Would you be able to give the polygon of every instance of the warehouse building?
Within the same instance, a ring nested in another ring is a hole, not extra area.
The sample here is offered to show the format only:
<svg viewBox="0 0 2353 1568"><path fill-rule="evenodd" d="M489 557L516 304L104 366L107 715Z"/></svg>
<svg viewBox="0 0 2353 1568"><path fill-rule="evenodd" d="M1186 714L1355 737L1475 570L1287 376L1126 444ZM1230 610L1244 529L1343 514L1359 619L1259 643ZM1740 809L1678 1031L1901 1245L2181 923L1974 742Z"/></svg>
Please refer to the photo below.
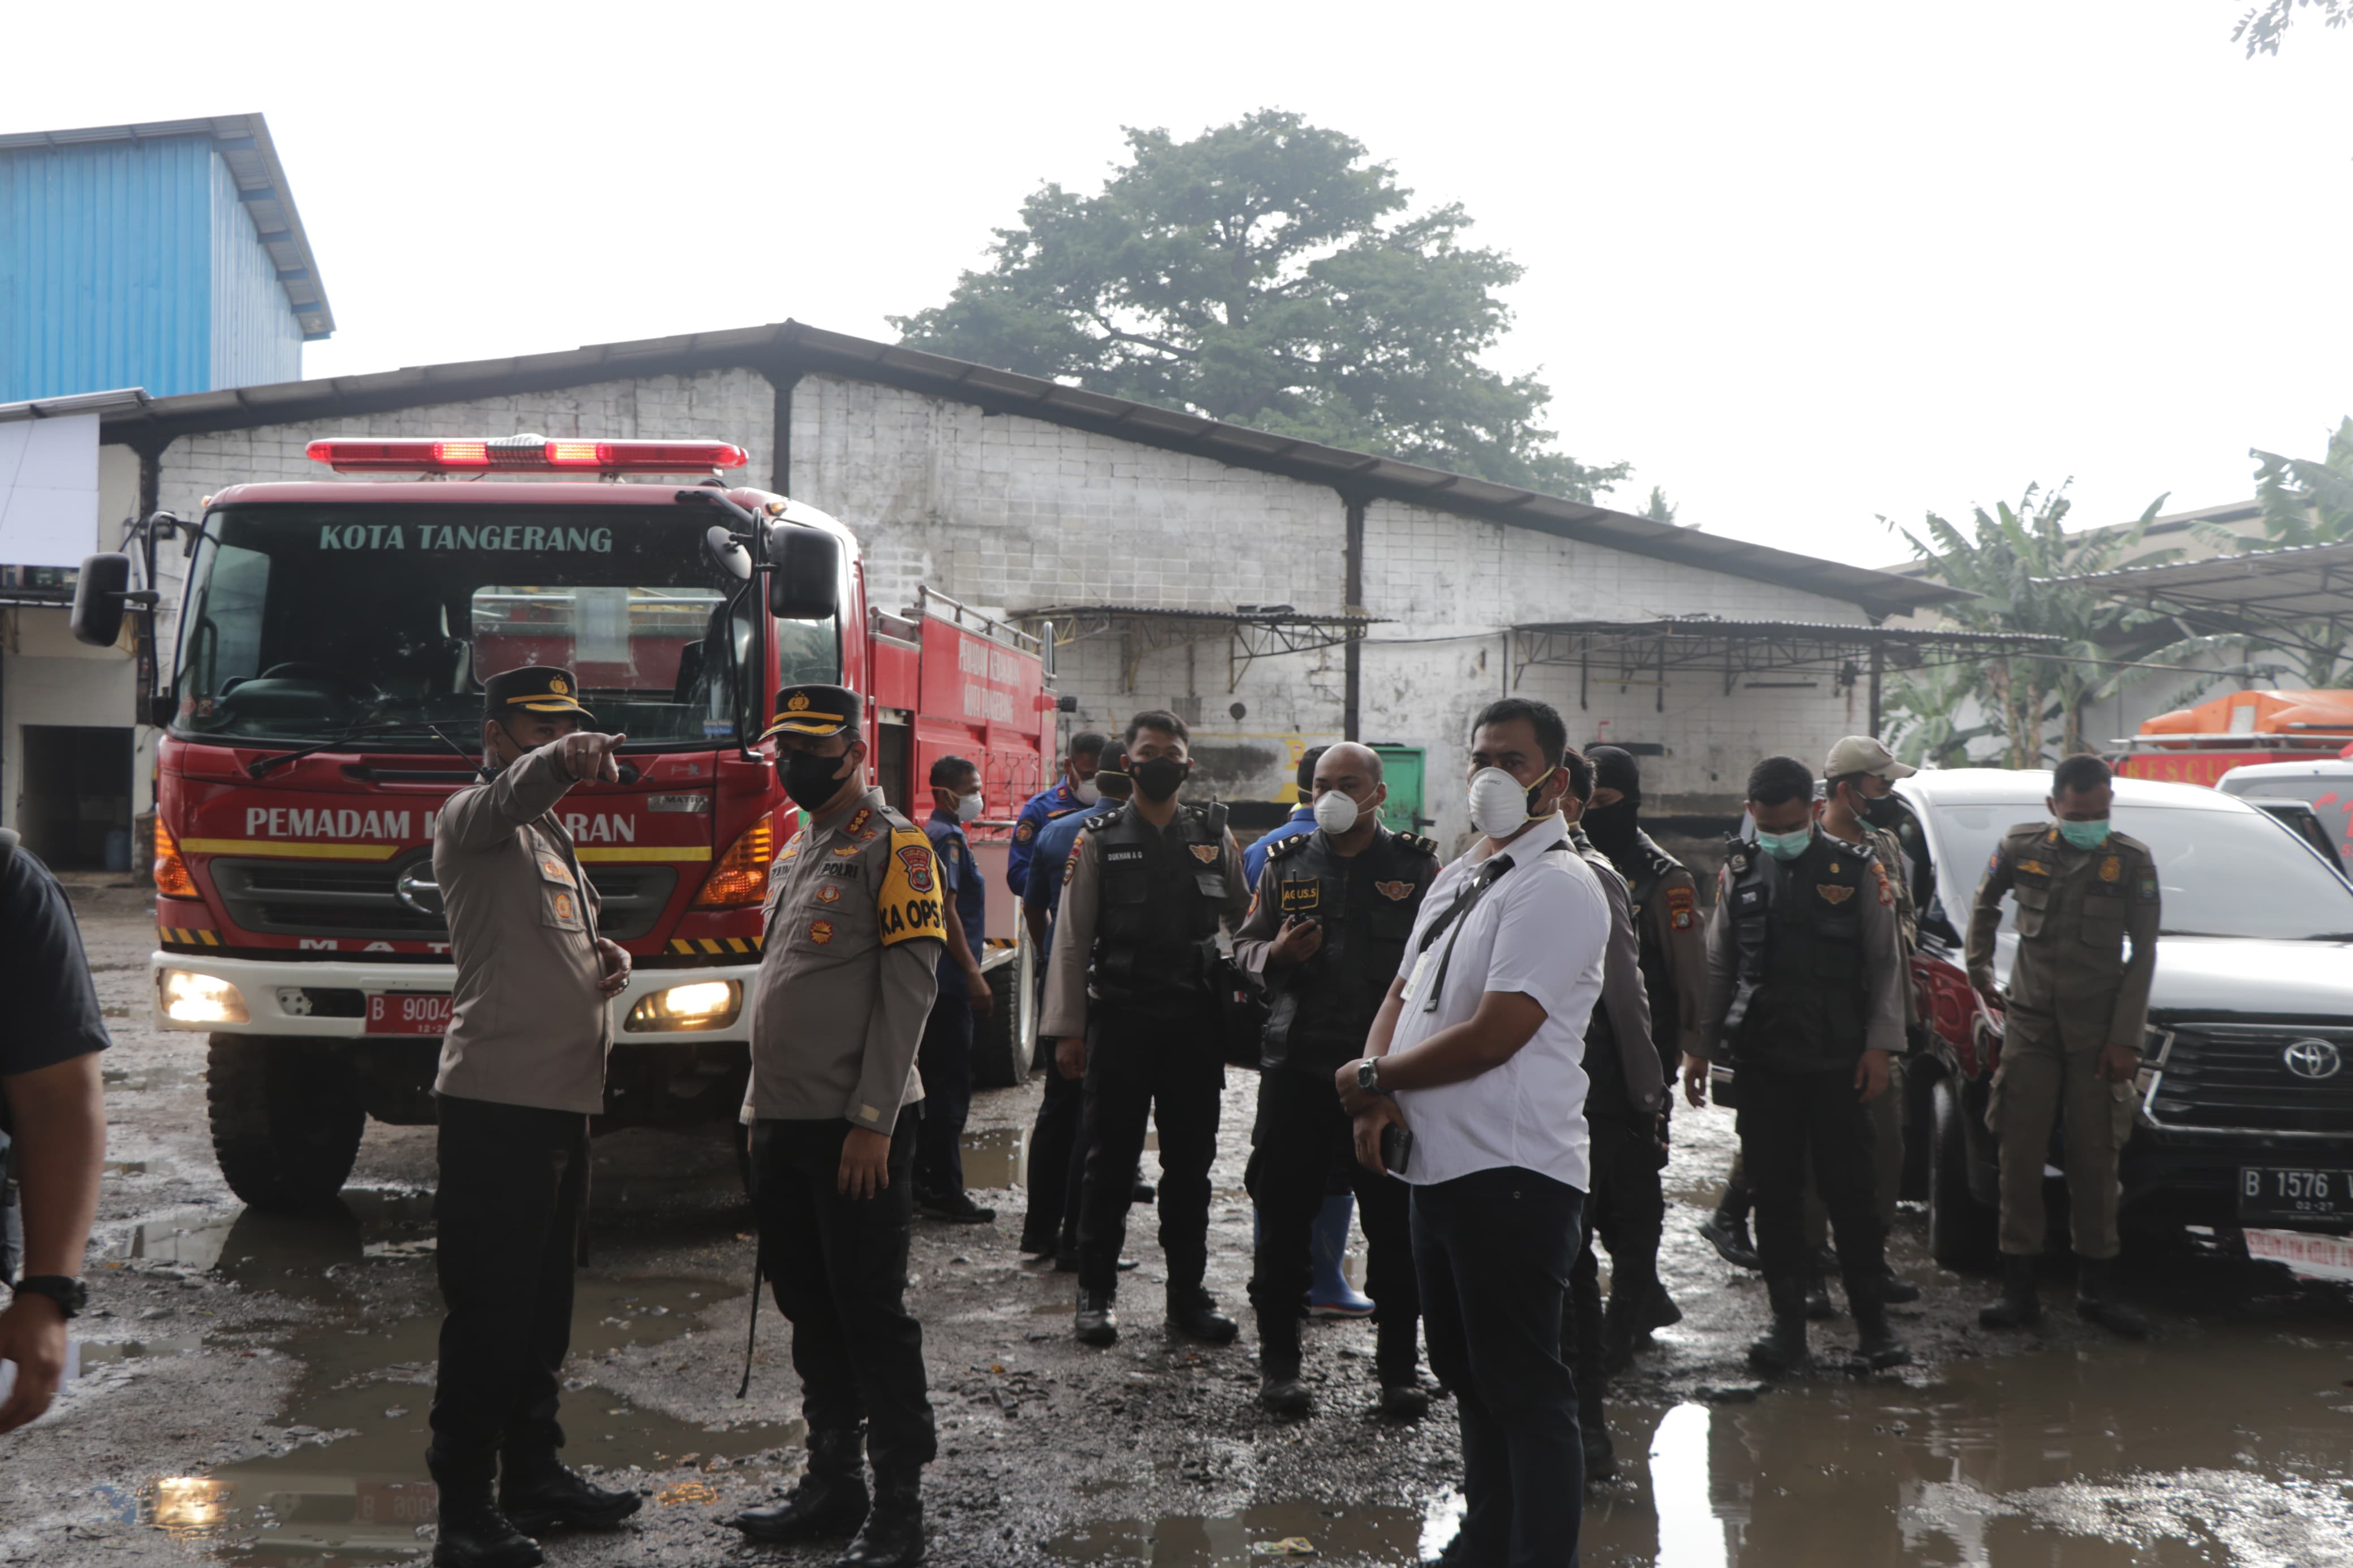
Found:
<svg viewBox="0 0 2353 1568"><path fill-rule="evenodd" d="M1651 812L1706 821L1734 812L1746 767L1767 751L1818 757L1836 735L1870 726L1878 671L1919 658L1940 637L1886 624L1954 591L1370 455L1329 448L787 321L744 330L366 375L121 400L100 413L100 477L115 518L163 509L193 517L206 496L234 482L326 477L304 447L328 436L652 436L729 438L751 450L748 477L836 514L864 542L876 605L913 605L925 588L1034 628L1052 625L1073 726L1113 728L1133 710L1166 705L1195 725L1203 783L1233 802L1245 826L1279 817L1303 747L1349 735L1385 745L1393 769L1394 815L1449 839L1465 827L1458 775L1469 715L1487 698L1515 691L1560 706L1579 744L1611 740L1643 756ZM168 605L178 558L169 549L158 560ZM1967 638L1927 656L1969 657Z"/></svg>

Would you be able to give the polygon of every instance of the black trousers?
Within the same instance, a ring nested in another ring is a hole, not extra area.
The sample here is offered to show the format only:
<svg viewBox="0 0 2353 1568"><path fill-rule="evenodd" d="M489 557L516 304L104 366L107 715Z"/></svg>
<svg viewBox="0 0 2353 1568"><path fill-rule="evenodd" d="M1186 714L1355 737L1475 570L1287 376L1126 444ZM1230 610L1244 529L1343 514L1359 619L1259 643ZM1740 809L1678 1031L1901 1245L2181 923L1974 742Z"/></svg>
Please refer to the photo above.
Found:
<svg viewBox="0 0 2353 1568"><path fill-rule="evenodd" d="M861 1200L839 1192L840 1154L850 1124L841 1120L760 1120L752 1126L753 1194L759 1222L763 1264L780 1310L793 1326L792 1357L803 1391L803 1414L811 1434L853 1430L866 1423L868 1452L877 1474L912 1470L935 1457L936 1444L919 1326L903 1303L913 1216L912 1167L920 1119L919 1107L902 1109L891 1142L888 1187Z"/></svg>
<svg viewBox="0 0 2353 1568"><path fill-rule="evenodd" d="M1412 1258L1409 1187L1399 1179L1373 1173L1355 1159L1351 1122L1334 1090L1329 1075L1277 1067L1261 1072L1254 1128L1251 1194L1258 1209L1260 1227L1250 1294L1256 1311L1263 1372L1295 1372L1303 1356L1298 1303L1312 1281L1312 1229L1337 1175L1345 1173L1367 1241L1366 1290L1377 1305L1377 1376L1383 1384L1410 1381L1417 1364L1419 1298Z"/></svg>
<svg viewBox="0 0 2353 1568"><path fill-rule="evenodd" d="M1461 1436L1466 1510L1461 1529L1470 1561L1517 1568L1575 1568L1581 1516L1583 1461L1575 1374L1560 1352L1567 1279L1581 1241L1583 1193L1525 1168L1499 1167L1411 1190L1411 1236L1431 1368L1454 1391Z"/></svg>
<svg viewBox="0 0 2353 1568"><path fill-rule="evenodd" d="M975 1018L965 997L944 994L934 1003L919 1043L918 1068L925 1091L913 1168L915 1185L927 1194L954 1198L965 1192L960 1141L968 1118L972 1096L971 1069Z"/></svg>
<svg viewBox="0 0 2353 1568"><path fill-rule="evenodd" d="M1084 1079L1084 1116L1089 1142L1080 1213L1081 1284L1091 1291L1113 1292L1137 1164L1149 1120L1159 1134L1159 1237L1172 1294L1198 1287L1206 1269L1208 1220L1224 1068L1213 1045L1207 997L1146 1009L1100 1004L1090 1024L1088 1060Z"/></svg>
<svg viewBox="0 0 2353 1568"><path fill-rule="evenodd" d="M1021 1234L1025 1247L1032 1250L1054 1246L1060 1240L1075 1247L1087 1146L1084 1130L1084 1079L1064 1078L1049 1054L1043 1091L1030 1137L1028 1154L1029 1203Z"/></svg>
<svg viewBox="0 0 2353 1568"><path fill-rule="evenodd" d="M1754 1195L1756 1233L1762 1269L1768 1279L1811 1274L1813 1268L1805 1237L1804 1211L1809 1159L1815 1185L1828 1209L1841 1268L1852 1300L1875 1300L1884 1268L1884 1240L1875 1201L1872 1132L1853 1083L1852 1068L1790 1072L1743 1062L1738 1070L1737 1125L1746 1174Z"/></svg>
<svg viewBox="0 0 2353 1568"><path fill-rule="evenodd" d="M438 1100L436 1268L446 1308L430 1418L429 1470L442 1485L487 1483L495 1474L499 1454L547 1454L564 1444L558 1419L561 1367L568 1351L574 1298L574 1274L586 1208L590 1144L586 1114L442 1096Z"/></svg>
<svg viewBox="0 0 2353 1568"><path fill-rule="evenodd" d="M1610 1250L1612 1266L1609 1315L1624 1322L1660 1288L1655 1268L1664 1215L1654 1139L1647 1127L1618 1118L1597 1116L1588 1119L1588 1156L1592 1187L1584 1210L1580 1249L1570 1278L1569 1331L1564 1335L1564 1352L1573 1359L1585 1419L1599 1419L1606 1386L1604 1321L1596 1240Z"/></svg>

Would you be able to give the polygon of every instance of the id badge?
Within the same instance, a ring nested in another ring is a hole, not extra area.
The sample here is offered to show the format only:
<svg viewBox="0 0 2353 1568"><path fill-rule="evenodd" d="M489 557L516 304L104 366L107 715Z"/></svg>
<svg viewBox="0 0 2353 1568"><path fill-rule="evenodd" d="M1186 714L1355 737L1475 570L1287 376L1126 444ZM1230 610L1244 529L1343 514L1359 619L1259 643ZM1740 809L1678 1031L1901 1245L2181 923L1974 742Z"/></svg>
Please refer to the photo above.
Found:
<svg viewBox="0 0 2353 1568"><path fill-rule="evenodd" d="M1434 944L1418 956L1403 995L1402 1001L1419 1004L1426 999L1425 989L1432 981L1441 945Z"/></svg>

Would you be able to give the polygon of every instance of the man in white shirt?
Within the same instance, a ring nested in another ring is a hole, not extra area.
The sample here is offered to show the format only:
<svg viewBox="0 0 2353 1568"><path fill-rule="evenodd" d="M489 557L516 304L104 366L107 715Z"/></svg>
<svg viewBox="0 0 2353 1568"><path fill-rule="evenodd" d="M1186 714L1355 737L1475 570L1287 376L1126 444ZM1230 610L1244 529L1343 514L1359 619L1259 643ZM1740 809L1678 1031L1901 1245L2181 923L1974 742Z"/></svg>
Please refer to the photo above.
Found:
<svg viewBox="0 0 2353 1568"><path fill-rule="evenodd" d="M1411 1236L1431 1368L1455 1392L1463 1449L1466 1510L1459 1534L1437 1561L1444 1567L1575 1568L1581 1506L1582 1457L1574 1376L1559 1352L1567 1285L1578 1248L1588 1173L1584 1033L1601 992L1610 909L1595 872L1571 849L1559 803L1588 764L1570 749L1561 716L1543 702L1507 698L1483 709L1474 725L1469 782L1472 823L1483 837L1441 872L1425 898L1401 973L1372 1026L1366 1058L1340 1068L1335 1085L1354 1118L1356 1154L1372 1170L1388 1170L1382 1138L1393 1127L1409 1130L1413 1143L1398 1173L1412 1185Z"/></svg>

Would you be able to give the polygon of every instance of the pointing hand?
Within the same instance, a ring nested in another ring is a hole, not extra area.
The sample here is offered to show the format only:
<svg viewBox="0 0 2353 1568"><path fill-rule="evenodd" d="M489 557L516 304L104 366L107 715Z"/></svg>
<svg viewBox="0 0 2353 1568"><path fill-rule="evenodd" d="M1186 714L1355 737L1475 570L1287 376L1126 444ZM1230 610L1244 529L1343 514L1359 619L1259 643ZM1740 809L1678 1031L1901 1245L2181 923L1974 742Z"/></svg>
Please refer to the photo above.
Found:
<svg viewBox="0 0 2353 1568"><path fill-rule="evenodd" d="M564 765L575 780L599 780L609 783L619 783L618 764L612 752L628 739L624 733L607 734L590 731L576 731L552 743Z"/></svg>

